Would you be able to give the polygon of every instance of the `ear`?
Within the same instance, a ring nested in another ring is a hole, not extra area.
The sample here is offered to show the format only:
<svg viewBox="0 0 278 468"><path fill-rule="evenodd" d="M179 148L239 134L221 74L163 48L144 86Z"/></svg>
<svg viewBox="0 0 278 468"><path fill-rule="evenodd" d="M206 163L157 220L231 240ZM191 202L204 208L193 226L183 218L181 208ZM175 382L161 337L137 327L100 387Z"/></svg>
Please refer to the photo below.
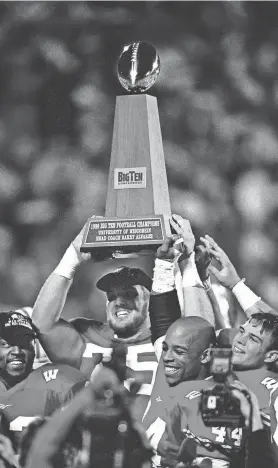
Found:
<svg viewBox="0 0 278 468"><path fill-rule="evenodd" d="M272 350L268 352L267 352L265 356L264 361L266 363L272 363L278 360L278 350Z"/></svg>
<svg viewBox="0 0 278 468"><path fill-rule="evenodd" d="M204 364L202 365L209 363L211 359L211 348L212 347L208 348L202 353L201 360L201 364Z"/></svg>

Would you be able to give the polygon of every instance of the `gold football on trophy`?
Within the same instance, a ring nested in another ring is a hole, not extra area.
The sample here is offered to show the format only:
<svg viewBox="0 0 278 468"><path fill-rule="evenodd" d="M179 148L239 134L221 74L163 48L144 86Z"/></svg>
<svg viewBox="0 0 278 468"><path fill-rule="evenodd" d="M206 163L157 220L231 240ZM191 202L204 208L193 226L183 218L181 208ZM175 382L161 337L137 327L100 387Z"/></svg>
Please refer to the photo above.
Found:
<svg viewBox="0 0 278 468"><path fill-rule="evenodd" d="M117 69L118 78L122 86L128 91L134 93L142 93L146 91L155 83L160 71L160 61L159 56L155 48L151 44L144 42L135 42L124 47L124 48L118 60Z"/></svg>

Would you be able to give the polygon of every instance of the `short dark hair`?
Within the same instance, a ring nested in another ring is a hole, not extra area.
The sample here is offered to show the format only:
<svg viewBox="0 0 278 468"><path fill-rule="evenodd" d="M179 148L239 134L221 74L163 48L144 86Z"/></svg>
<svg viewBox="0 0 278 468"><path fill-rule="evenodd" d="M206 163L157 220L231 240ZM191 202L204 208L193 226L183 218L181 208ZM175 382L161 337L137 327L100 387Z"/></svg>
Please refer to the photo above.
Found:
<svg viewBox="0 0 278 468"><path fill-rule="evenodd" d="M261 323L261 328L260 333L266 332L270 332L272 338L268 350L278 350L278 315L273 314L269 312L264 313L262 312L258 312L253 314L252 314L250 318L249 319L250 323L252 323L255 325L260 325Z"/></svg>

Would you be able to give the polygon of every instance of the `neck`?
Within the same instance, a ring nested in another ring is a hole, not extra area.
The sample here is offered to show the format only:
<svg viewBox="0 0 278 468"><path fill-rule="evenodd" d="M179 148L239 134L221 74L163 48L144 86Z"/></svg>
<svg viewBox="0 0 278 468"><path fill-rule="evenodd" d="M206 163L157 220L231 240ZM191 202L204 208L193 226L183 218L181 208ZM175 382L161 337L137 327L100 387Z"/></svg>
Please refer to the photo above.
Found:
<svg viewBox="0 0 278 468"><path fill-rule="evenodd" d="M123 339L126 341L133 340L140 336L143 332L149 329L147 322L146 320L135 333L129 336L127 336L124 334L119 333L115 333L115 337L119 339Z"/></svg>
<svg viewBox="0 0 278 468"><path fill-rule="evenodd" d="M5 372L0 375L0 380L7 390L8 390L13 387L26 378L26 375L22 376L12 376Z"/></svg>

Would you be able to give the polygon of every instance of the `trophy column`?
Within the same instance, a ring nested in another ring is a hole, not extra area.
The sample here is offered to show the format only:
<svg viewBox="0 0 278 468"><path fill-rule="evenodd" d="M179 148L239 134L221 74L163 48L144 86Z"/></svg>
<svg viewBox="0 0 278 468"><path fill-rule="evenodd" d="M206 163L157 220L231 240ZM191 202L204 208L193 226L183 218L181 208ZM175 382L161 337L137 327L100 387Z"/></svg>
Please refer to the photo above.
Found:
<svg viewBox="0 0 278 468"><path fill-rule="evenodd" d="M117 96L115 115L111 158L108 185L105 217L115 216L120 217L134 217L158 214L171 215L169 196L160 125L156 98L148 95Z"/></svg>

